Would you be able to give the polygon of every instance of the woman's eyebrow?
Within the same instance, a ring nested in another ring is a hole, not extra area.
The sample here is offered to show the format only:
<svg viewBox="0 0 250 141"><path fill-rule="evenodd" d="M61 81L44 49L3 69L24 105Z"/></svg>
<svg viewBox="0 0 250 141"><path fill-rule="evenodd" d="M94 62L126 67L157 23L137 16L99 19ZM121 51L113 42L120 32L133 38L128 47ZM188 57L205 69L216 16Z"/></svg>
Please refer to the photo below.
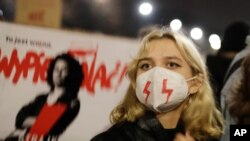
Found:
<svg viewBox="0 0 250 141"><path fill-rule="evenodd" d="M150 57L143 57L145 58L141 58L137 61L139 62L144 61L150 61L154 60Z"/></svg>
<svg viewBox="0 0 250 141"><path fill-rule="evenodd" d="M164 58L164 59L169 60L176 60L181 62L184 61L180 58L176 56L167 56L165 57Z"/></svg>

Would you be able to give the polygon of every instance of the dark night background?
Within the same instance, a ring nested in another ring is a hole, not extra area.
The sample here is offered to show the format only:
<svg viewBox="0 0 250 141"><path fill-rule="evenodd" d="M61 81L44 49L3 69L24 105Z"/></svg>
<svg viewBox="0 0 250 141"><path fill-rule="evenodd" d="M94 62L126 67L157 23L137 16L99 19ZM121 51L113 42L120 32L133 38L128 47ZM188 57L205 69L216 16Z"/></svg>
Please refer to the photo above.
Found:
<svg viewBox="0 0 250 141"><path fill-rule="evenodd" d="M164 25L168 25L170 21L176 18L181 19L184 28L188 30L195 26L198 26L203 29L204 40L206 40L210 34L215 33L222 37L225 27L230 23L236 20L242 20L250 24L250 0L63 0L62 24L62 28L86 30L92 32L100 32L105 34L122 36L132 38L136 37L139 29L144 26L153 24ZM4 13L5 19L8 21L14 21L15 11L15 0L0 0L0 8ZM138 8L139 4L146 1L150 2L154 6L151 15L145 16L139 15Z"/></svg>

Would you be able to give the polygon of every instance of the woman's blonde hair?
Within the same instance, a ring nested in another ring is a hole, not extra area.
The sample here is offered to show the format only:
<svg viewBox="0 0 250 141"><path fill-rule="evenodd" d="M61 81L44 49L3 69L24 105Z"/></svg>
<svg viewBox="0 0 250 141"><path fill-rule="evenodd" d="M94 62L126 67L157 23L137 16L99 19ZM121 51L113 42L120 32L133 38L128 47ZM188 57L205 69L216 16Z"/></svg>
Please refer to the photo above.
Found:
<svg viewBox="0 0 250 141"><path fill-rule="evenodd" d="M167 28L163 28L160 30L153 31L144 37L141 43L140 49L137 55L131 62L128 66L128 70L127 75L131 82L129 86L125 96L122 102L116 107L114 109L110 115L110 119L112 123L115 123L123 121L127 121L132 122L144 115L146 108L143 104L140 103L136 96L135 91L136 76L138 61L141 57L143 55L147 52L148 48L147 44L152 40L165 38L173 40L176 44L179 51L191 68L193 76L198 76L202 77L202 84L196 94L190 95L187 104L186 108L183 110L181 118L184 123L186 128L191 134L194 137L198 140L203 140L209 137L219 138L223 131L223 117L220 111L216 107L216 106L212 91L208 78L206 67L198 51L192 41L180 33L171 31Z"/></svg>

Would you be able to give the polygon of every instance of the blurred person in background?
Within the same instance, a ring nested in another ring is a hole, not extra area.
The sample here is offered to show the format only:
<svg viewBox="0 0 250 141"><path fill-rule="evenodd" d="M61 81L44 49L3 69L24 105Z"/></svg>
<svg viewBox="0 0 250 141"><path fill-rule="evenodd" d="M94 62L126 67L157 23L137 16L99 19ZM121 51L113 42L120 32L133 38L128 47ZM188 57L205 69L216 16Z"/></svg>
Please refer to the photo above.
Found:
<svg viewBox="0 0 250 141"><path fill-rule="evenodd" d="M234 90L234 93L227 97L226 101L228 109L226 112L227 112L226 117L226 130L225 135L222 136L221 141L228 141L230 136L230 125L240 124L242 125L247 124L245 125L250 125L250 74L250 54L248 54L243 61L239 70L241 71L242 75L242 76L238 86L237 84Z"/></svg>
<svg viewBox="0 0 250 141"><path fill-rule="evenodd" d="M224 83L223 87L221 91L221 108L224 114L225 115L227 107L226 101L227 97L231 96L235 91L235 88L239 86L236 85L239 85L240 81L242 78L242 73L240 70L240 66L245 57L250 53L250 35L248 35L245 41L246 47L238 53L236 55L231 63L229 68L225 76Z"/></svg>
<svg viewBox="0 0 250 141"><path fill-rule="evenodd" d="M229 111L230 116L232 117L235 122L235 123L242 124L250 124L250 74L250 53L244 60L241 67L242 77L240 84L236 90L236 92L231 95L227 100Z"/></svg>
<svg viewBox="0 0 250 141"><path fill-rule="evenodd" d="M245 41L246 37L249 33L249 26L247 23L240 21L235 21L227 26L224 32L223 38L221 43L221 47L217 54L215 55L208 55L206 60L206 64L210 73L211 73L211 80L217 104L220 106L220 92L223 86L224 82L224 78L227 71L230 65L230 64L237 53L246 47Z"/></svg>

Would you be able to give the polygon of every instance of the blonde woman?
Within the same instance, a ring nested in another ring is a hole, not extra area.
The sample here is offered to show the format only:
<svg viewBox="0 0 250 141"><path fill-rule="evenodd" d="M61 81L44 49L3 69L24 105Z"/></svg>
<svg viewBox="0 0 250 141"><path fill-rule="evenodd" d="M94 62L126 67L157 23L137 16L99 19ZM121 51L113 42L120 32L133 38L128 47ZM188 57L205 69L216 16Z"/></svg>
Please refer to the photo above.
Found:
<svg viewBox="0 0 250 141"><path fill-rule="evenodd" d="M107 141L111 140L118 141L193 141L204 141L218 139L223 132L223 116L216 108L215 102L210 85L208 81L207 70L201 57L193 43L182 34L171 31L168 29L164 28L160 30L153 31L143 38L139 52L129 65L127 74L131 82L124 99L112 112L110 116L110 120L114 125L106 131L94 137L91 141Z"/></svg>

